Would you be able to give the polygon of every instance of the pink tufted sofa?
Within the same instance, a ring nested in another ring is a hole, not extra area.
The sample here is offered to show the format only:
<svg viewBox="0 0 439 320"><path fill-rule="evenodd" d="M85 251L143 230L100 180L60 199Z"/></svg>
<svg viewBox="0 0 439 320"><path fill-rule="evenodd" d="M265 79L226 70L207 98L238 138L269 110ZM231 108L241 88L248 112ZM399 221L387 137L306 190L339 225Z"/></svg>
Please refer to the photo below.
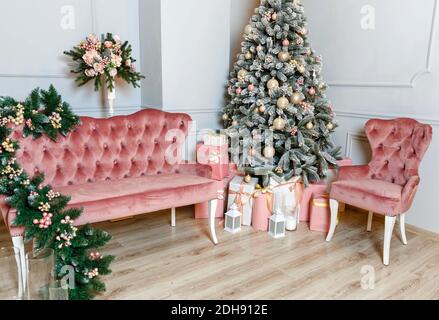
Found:
<svg viewBox="0 0 439 320"><path fill-rule="evenodd" d="M367 165L342 167L339 172L338 181L331 185L331 226L328 234L327 241L331 240L335 230L338 202L345 203L365 209L369 211L368 230L370 232L373 213L385 215L385 235L383 261L385 265L389 265L389 255L390 241L396 219L399 215L402 241L406 245L405 226L405 214L411 207L420 181L419 172L419 167L432 139L432 127L421 123L413 119L402 118L391 120L383 120L375 119L367 121L365 131L372 149L372 161Z"/></svg>
<svg viewBox="0 0 439 320"><path fill-rule="evenodd" d="M20 130L13 132L13 139L18 140L21 146L16 159L29 174L40 172L45 172L45 182L63 194L71 196L70 207L84 207L83 215L76 221L76 225L93 223L198 203L209 202L209 229L213 243L217 243L214 225L214 217L218 194L217 181L211 179L211 168L205 165L184 163L180 160L181 150L186 139L190 118L188 114L173 114L151 109L147 109L128 116L117 116L109 119L81 118L82 124L65 137L61 136L56 143L45 136L35 140L30 137L24 139ZM22 247L23 229L10 226L17 214L0 198L1 212L16 245Z"/></svg>

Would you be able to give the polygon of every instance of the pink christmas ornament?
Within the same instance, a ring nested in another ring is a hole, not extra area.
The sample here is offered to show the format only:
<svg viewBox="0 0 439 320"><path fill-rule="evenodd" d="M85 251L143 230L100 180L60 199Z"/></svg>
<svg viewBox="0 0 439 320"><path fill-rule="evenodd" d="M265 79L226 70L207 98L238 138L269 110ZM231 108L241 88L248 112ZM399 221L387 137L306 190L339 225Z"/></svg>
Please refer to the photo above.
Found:
<svg viewBox="0 0 439 320"><path fill-rule="evenodd" d="M315 95L316 91L314 87L311 87L309 90L309 94L311 95Z"/></svg>
<svg viewBox="0 0 439 320"><path fill-rule="evenodd" d="M291 130L291 135L294 136L297 134L298 129L295 127L294 126Z"/></svg>
<svg viewBox="0 0 439 320"><path fill-rule="evenodd" d="M289 40L288 39L284 39L282 43L282 45L286 47L289 46Z"/></svg>
<svg viewBox="0 0 439 320"><path fill-rule="evenodd" d="M242 93L242 88L238 87L236 90L236 94L239 95Z"/></svg>
<svg viewBox="0 0 439 320"><path fill-rule="evenodd" d="M255 88L253 84L250 84L248 87L248 89L250 92L254 90L254 88Z"/></svg>

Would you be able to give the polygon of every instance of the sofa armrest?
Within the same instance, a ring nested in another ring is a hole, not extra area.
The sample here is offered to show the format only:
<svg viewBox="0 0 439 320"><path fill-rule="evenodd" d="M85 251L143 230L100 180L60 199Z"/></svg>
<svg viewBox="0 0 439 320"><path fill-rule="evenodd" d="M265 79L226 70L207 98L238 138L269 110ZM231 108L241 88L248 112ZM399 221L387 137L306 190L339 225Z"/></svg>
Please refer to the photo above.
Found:
<svg viewBox="0 0 439 320"><path fill-rule="evenodd" d="M212 168L208 165L200 164L196 164L184 162L179 165L178 169L179 173L184 174L194 175L210 179L212 178Z"/></svg>
<svg viewBox="0 0 439 320"><path fill-rule="evenodd" d="M338 174L338 180L343 180L362 179L366 179L370 177L370 167L367 165L361 165L359 166L346 166L340 167Z"/></svg>

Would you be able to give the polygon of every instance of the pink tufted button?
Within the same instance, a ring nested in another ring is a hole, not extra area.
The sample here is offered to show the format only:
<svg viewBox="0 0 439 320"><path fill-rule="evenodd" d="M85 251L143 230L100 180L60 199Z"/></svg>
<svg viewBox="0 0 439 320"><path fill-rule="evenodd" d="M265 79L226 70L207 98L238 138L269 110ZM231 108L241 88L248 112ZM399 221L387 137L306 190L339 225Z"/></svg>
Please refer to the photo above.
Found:
<svg viewBox="0 0 439 320"><path fill-rule="evenodd" d="M103 146L104 149L107 149L108 147L107 143L106 145L105 143Z"/></svg>
<svg viewBox="0 0 439 320"><path fill-rule="evenodd" d="M68 181L68 185L73 185L73 182L72 181Z"/></svg>
<svg viewBox="0 0 439 320"><path fill-rule="evenodd" d="M180 120L180 125L182 128L185 124L183 120L181 122Z"/></svg>
<svg viewBox="0 0 439 320"><path fill-rule="evenodd" d="M91 178L87 179L88 184L89 183L92 183L93 181L93 179L89 179Z"/></svg>
<svg viewBox="0 0 439 320"><path fill-rule="evenodd" d="M145 173L143 172L139 175L141 176L145 176Z"/></svg>
<svg viewBox="0 0 439 320"><path fill-rule="evenodd" d="M389 160L385 160L384 162L387 166L389 164Z"/></svg>
<svg viewBox="0 0 439 320"><path fill-rule="evenodd" d="M126 174L125 173L124 178L129 178L129 176L130 175Z"/></svg>
<svg viewBox="0 0 439 320"><path fill-rule="evenodd" d="M156 145L160 144L159 143L159 142L156 138L154 141L155 146Z"/></svg>
<svg viewBox="0 0 439 320"><path fill-rule="evenodd" d="M114 160L113 162L116 166L118 164L118 160Z"/></svg>
<svg viewBox="0 0 439 320"><path fill-rule="evenodd" d="M177 139L175 136L172 141L174 142L172 143L176 143Z"/></svg>
<svg viewBox="0 0 439 320"><path fill-rule="evenodd" d="M35 167L34 170L34 172L39 172L39 168L37 167Z"/></svg>
<svg viewBox="0 0 439 320"><path fill-rule="evenodd" d="M106 177L105 180L108 181L112 179L110 177Z"/></svg>
<svg viewBox="0 0 439 320"><path fill-rule="evenodd" d="M100 164L100 161L96 161L95 165L96 163L96 166L100 166L101 162Z"/></svg>
<svg viewBox="0 0 439 320"><path fill-rule="evenodd" d="M132 128L132 124L130 123L128 123L127 128L130 129Z"/></svg>

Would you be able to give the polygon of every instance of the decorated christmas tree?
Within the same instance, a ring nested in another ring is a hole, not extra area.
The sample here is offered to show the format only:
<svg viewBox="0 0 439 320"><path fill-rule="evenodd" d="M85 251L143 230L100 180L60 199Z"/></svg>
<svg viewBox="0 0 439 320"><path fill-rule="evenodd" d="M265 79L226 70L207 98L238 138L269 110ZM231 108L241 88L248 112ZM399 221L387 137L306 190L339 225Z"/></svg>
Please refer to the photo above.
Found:
<svg viewBox="0 0 439 320"><path fill-rule="evenodd" d="M322 58L315 53L308 40L308 29L303 6L299 0L262 0L246 28L242 49L230 75L228 91L229 99L223 111L223 121L231 140L231 152L233 160L250 175L263 177L263 184L268 184L268 177L288 179L300 175L306 185L312 180L319 180L325 176L330 165L336 166L336 160L340 158L341 149L332 142L331 135L337 126L333 109L325 94L327 87L321 78Z"/></svg>

